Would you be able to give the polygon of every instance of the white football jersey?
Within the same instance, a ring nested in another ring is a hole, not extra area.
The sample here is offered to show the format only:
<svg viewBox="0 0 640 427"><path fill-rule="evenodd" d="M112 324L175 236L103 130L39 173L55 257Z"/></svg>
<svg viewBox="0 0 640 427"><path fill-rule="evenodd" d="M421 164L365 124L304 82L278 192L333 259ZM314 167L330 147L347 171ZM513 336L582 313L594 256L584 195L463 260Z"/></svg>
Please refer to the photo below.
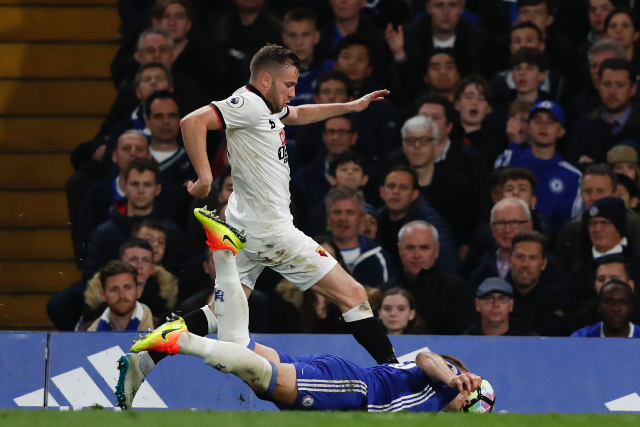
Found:
<svg viewBox="0 0 640 427"><path fill-rule="evenodd" d="M224 101L215 101L210 104L218 116L221 129L226 131L227 148L234 190L229 198L226 214L227 219L233 226L246 231L250 235L267 234L281 229L294 221L290 211L290 193L289 188L290 172L285 141L284 126L280 119L285 118L289 113L289 109L286 105L282 111L274 112L272 106L255 87L248 85L235 91L233 95Z"/></svg>

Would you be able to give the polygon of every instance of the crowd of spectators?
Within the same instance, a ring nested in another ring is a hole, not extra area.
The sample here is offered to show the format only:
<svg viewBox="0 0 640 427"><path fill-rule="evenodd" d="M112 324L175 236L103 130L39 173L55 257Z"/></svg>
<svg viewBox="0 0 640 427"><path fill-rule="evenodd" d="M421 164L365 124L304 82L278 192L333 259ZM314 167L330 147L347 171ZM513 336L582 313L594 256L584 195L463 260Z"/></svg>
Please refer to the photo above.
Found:
<svg viewBox="0 0 640 427"><path fill-rule="evenodd" d="M223 131L206 135L214 182L209 197L193 200L185 186L195 176L180 135L179 118L213 100L225 99L248 81L250 58L267 43L283 44L299 56L301 67L293 105L343 103L384 87L391 95L360 113L332 118L323 122L285 128L294 224L317 241L366 287L371 303L389 334L437 334L587 336L640 336L639 298L635 292L640 263L640 121L638 83L640 68L640 21L630 0L261 0L149 0L137 2L119 1L122 43L110 69L118 95L94 140L80 143L71 156L75 171L66 184L76 260L83 278L49 300L48 315L60 330L135 330L157 325L172 311L189 312L211 300L216 270L201 227L191 215L194 207L224 208L233 188ZM338 308L313 291L302 293L267 267L249 299L252 332L339 333L345 329Z"/></svg>

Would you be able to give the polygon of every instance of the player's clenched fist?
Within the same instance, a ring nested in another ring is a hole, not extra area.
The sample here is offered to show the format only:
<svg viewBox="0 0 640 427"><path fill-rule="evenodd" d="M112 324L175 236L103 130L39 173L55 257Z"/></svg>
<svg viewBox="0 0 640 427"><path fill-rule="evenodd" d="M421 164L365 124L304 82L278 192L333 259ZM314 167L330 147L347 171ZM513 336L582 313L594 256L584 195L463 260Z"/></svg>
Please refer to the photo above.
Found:
<svg viewBox="0 0 640 427"><path fill-rule="evenodd" d="M202 180L198 180L194 183L191 181L188 182L187 187L189 194L197 198L202 198L206 197L209 193L211 189L211 184L205 184Z"/></svg>

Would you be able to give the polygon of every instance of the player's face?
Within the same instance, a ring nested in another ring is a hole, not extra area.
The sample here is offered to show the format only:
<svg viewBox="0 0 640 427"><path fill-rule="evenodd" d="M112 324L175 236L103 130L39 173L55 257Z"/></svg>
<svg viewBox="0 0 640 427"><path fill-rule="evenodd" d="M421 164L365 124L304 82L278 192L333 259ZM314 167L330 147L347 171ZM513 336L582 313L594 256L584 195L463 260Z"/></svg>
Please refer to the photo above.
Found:
<svg viewBox="0 0 640 427"><path fill-rule="evenodd" d="M550 25L553 21L553 16L549 12L545 3L541 3L534 6L525 6L519 8L517 22L531 22L537 26L543 34L546 34L546 27Z"/></svg>
<svg viewBox="0 0 640 427"><path fill-rule="evenodd" d="M187 32L191 29L192 23L190 19L188 18L186 9L181 4L174 3L167 6L160 20L152 19L153 25L159 27L168 32L177 44L187 38Z"/></svg>
<svg viewBox="0 0 640 427"><path fill-rule="evenodd" d="M314 96L314 101L316 104L339 103L343 103L348 101L349 97L347 88L343 82L336 80L329 80L322 83L317 95Z"/></svg>
<svg viewBox="0 0 640 427"><path fill-rule="evenodd" d="M427 4L427 11L431 14L434 27L441 31L454 31L457 24L464 9L464 0L429 0Z"/></svg>
<svg viewBox="0 0 640 427"><path fill-rule="evenodd" d="M493 235L500 247L504 249L511 249L512 246L511 241L516 233L523 230L531 228L531 221L527 221L523 207L518 203L509 203L500 206L495 210L493 219L491 225Z"/></svg>
<svg viewBox="0 0 640 427"><path fill-rule="evenodd" d="M447 120L444 107L439 104L424 104L418 109L418 114L422 114L428 117L435 122L438 129L439 140L438 142L442 143L446 142L449 137L453 124L447 122Z"/></svg>
<svg viewBox="0 0 640 427"><path fill-rule="evenodd" d="M634 289L634 282L630 281L623 264L621 263L611 263L605 264L599 266L596 273L596 278L594 283L594 287L598 295L599 293L605 283L607 283L612 280L618 280L629 283L629 285Z"/></svg>
<svg viewBox="0 0 640 427"><path fill-rule="evenodd" d="M435 263L439 254L439 245L434 242L431 230L427 228L417 228L409 232L404 234L403 239L398 244L399 253L402 263L404 271L411 275L416 275L422 270L429 270Z"/></svg>
<svg viewBox="0 0 640 427"><path fill-rule="evenodd" d="M536 242L520 242L514 247L510 262L510 266L514 281L518 286L527 288L537 284L541 273L546 267L547 262L543 254L542 246Z"/></svg>
<svg viewBox="0 0 640 427"><path fill-rule="evenodd" d="M606 31L606 37L614 40L621 44L626 49L632 47L634 42L637 40L640 34L637 32L631 19L626 13L618 13L610 19L608 27Z"/></svg>
<svg viewBox="0 0 640 427"><path fill-rule="evenodd" d="M633 297L628 288L618 285L605 288L605 292L600 296L599 312L603 320L604 325L610 330L615 331L626 328L630 320L633 313Z"/></svg>
<svg viewBox="0 0 640 427"><path fill-rule="evenodd" d="M141 227L138 233L135 237L146 240L150 243L153 248L153 262L156 264L160 264L165 252L166 246L166 233L160 230L156 230L149 227Z"/></svg>
<svg viewBox="0 0 640 427"><path fill-rule="evenodd" d="M132 314L135 309L138 298L138 287L132 275L128 273L125 273L107 278L105 286L101 293L103 299L108 305L110 309L115 315L124 316Z"/></svg>
<svg viewBox="0 0 640 427"><path fill-rule="evenodd" d="M177 137L180 130L180 116L178 107L174 100L169 98L163 99L156 99L152 102L150 110L150 116L146 118L146 122L151 132L152 139L163 142L173 142Z"/></svg>
<svg viewBox="0 0 640 427"><path fill-rule="evenodd" d="M565 131L561 123L555 119L555 117L549 112L543 111L539 111L529 120L529 132L534 143L541 146L548 146L555 145L557 140L564 135Z"/></svg>
<svg viewBox="0 0 640 427"><path fill-rule="evenodd" d="M461 122L468 125L480 125L484 119L491 111L491 107L487 101L481 88L474 84L469 84L465 88L455 106L460 113Z"/></svg>
<svg viewBox="0 0 640 427"><path fill-rule="evenodd" d="M596 217L590 219L588 223L588 228L590 239L593 245L598 252L605 252L611 249L621 242L621 236L611 221L602 217Z"/></svg>
<svg viewBox="0 0 640 427"><path fill-rule="evenodd" d="M371 239L375 239L377 234L378 225L376 217L370 214L365 214L361 225L360 234Z"/></svg>
<svg viewBox="0 0 640 427"><path fill-rule="evenodd" d="M358 16L360 11L366 4L366 0L330 0L331 6L336 17L342 19L347 19L354 18Z"/></svg>
<svg viewBox="0 0 640 427"><path fill-rule="evenodd" d="M369 53L366 47L361 45L352 45L341 50L334 67L336 70L344 72L349 78L353 84L353 85L357 87L371 74L372 70L370 63Z"/></svg>
<svg viewBox="0 0 640 427"><path fill-rule="evenodd" d="M535 199L533 195L532 190L531 184L528 180L524 179L519 179L515 180L510 180L505 183L502 188L502 198L512 197L520 199L526 202L530 206L535 205Z"/></svg>
<svg viewBox="0 0 640 427"><path fill-rule="evenodd" d="M586 210L590 209L594 202L602 198L612 196L614 191L611 179L608 175L596 175L591 174L583 176L581 188L581 196Z"/></svg>
<svg viewBox="0 0 640 427"><path fill-rule="evenodd" d="M166 90L170 89L167 76L164 70L160 68L148 68L143 71L140 77L140 83L136 89L136 95L139 100L142 101L146 100L153 92L160 90Z"/></svg>
<svg viewBox="0 0 640 427"><path fill-rule="evenodd" d="M544 50L544 43L539 39L537 31L531 28L520 28L512 32L510 38L511 41L510 46L510 51L512 55L520 49L524 47L532 48L540 50Z"/></svg>
<svg viewBox="0 0 640 427"><path fill-rule="evenodd" d="M637 166L635 163L625 162L621 162L613 165L613 171L617 174L621 174L625 175L635 181L637 176Z"/></svg>
<svg viewBox="0 0 640 427"><path fill-rule="evenodd" d="M480 314L483 320L497 324L506 322L508 320L509 314L513 309L513 298L500 292L493 292L480 298L476 298L475 303L476 309Z"/></svg>
<svg viewBox="0 0 640 427"><path fill-rule="evenodd" d="M142 135L134 134L129 134L127 135L123 135L119 138L117 147L114 151L112 157L113 162L118 165L119 171L124 171L133 159L142 157L145 158L149 155L147 138Z"/></svg>
<svg viewBox="0 0 640 427"><path fill-rule="evenodd" d="M431 164L435 161L435 146L436 142L433 136L433 132L429 129L420 128L422 129L411 130L407 131L405 137L403 137L403 150L407 157L412 168L417 168L424 167Z"/></svg>
<svg viewBox="0 0 640 427"><path fill-rule="evenodd" d="M361 166L353 162L349 162L338 166L335 173L335 185L342 186L346 186L352 188L357 189L366 184L367 178Z"/></svg>
<svg viewBox="0 0 640 427"><path fill-rule="evenodd" d="M326 120L325 129L323 132L323 140L330 156L334 156L348 151L355 143L357 139L357 133L352 130L351 126L351 122L347 119L341 117L337 117Z"/></svg>
<svg viewBox="0 0 640 427"><path fill-rule="evenodd" d="M357 238L359 233L363 215L360 211L357 200L349 199L336 201L331 207L327 216L327 223L331 229L333 235L336 240L341 241L349 239Z"/></svg>
<svg viewBox="0 0 640 427"><path fill-rule="evenodd" d="M315 26L314 22L309 20L303 21L291 21L287 24L283 33L282 34L284 45L296 54L302 63L309 63L313 58L313 52L314 46L318 43L320 35Z"/></svg>
<svg viewBox="0 0 640 427"><path fill-rule="evenodd" d="M409 206L419 195L419 190L413 188L413 181L411 176L409 173L401 171L394 171L387 175L384 185L380 189L380 194L388 209L393 212L403 212L407 210Z"/></svg>
<svg viewBox="0 0 640 427"><path fill-rule="evenodd" d="M231 176L226 176L222 186L222 188L218 195L218 200L221 205L227 203L228 200L230 196L233 191L233 185Z"/></svg>
<svg viewBox="0 0 640 427"><path fill-rule="evenodd" d="M607 16L614 8L610 0L589 0L589 7L588 12L589 22L591 27L594 32L598 34L604 32L604 24Z"/></svg>
<svg viewBox="0 0 640 427"><path fill-rule="evenodd" d="M430 58L425 78L425 82L430 85L433 89L441 91L452 91L460 78L454 58L449 55L444 53L434 55Z"/></svg>
<svg viewBox="0 0 640 427"><path fill-rule="evenodd" d="M537 65L522 63L514 66L512 72L513 78L516 85L516 88L519 94L527 94L537 90L540 83L546 79L546 73L540 71Z"/></svg>
<svg viewBox="0 0 640 427"><path fill-rule="evenodd" d="M605 107L609 111L613 113L620 112L624 110L629 105L631 100L636 93L637 84L632 84L629 74L626 70L617 70L607 69L603 71L599 87L600 96Z"/></svg>
<svg viewBox="0 0 640 427"><path fill-rule="evenodd" d="M152 272L154 272L153 253L143 248L137 247L126 249L121 260L135 267L138 272L137 281L138 285L144 286Z"/></svg>
<svg viewBox="0 0 640 427"><path fill-rule="evenodd" d="M274 112L280 112L284 107L295 95L295 86L298 82L299 70L294 67L282 67L283 72L280 74L274 77L273 82L266 96L267 100L272 104L275 110Z"/></svg>
<svg viewBox="0 0 640 427"><path fill-rule="evenodd" d="M169 42L167 38L159 34L149 34L144 39L141 49L136 52L134 56L137 62L141 65L145 65L152 62L160 62L166 69L170 70L174 59L172 50L169 46Z"/></svg>
<svg viewBox="0 0 640 427"><path fill-rule="evenodd" d="M147 170L141 172L136 169L132 169L126 182L124 190L129 202L139 209L146 209L152 206L155 198L160 191L155 179L154 172Z"/></svg>
<svg viewBox="0 0 640 427"><path fill-rule="evenodd" d="M463 407L467 406L470 402L468 396L461 394L457 394L459 395L455 398L448 404L443 408L443 412L460 412Z"/></svg>
<svg viewBox="0 0 640 427"><path fill-rule="evenodd" d="M395 335L401 335L408 324L411 321L415 318L415 310L410 308L409 300L402 295L397 294L393 295L389 295L382 300L379 317L386 329L388 334Z"/></svg>
<svg viewBox="0 0 640 427"><path fill-rule="evenodd" d="M595 88L599 88L600 83L599 70L601 65L604 60L612 58L616 56L615 52L611 51L605 51L592 55L589 61L590 73L593 85Z"/></svg>

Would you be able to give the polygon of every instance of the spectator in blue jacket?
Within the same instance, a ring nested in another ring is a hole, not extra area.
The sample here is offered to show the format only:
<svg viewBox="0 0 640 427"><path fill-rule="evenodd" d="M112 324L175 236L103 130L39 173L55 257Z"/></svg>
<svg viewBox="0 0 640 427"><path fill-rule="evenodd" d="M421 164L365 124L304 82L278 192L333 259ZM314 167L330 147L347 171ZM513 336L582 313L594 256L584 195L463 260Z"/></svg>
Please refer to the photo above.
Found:
<svg viewBox="0 0 640 427"><path fill-rule="evenodd" d="M612 280L604 285L600 291L599 296L599 303L598 310L602 320L590 326L585 327L574 332L570 337L608 337L631 338L640 338L640 326L632 323L630 320L634 312L633 296L633 291L629 284L620 280Z"/></svg>
<svg viewBox="0 0 640 427"><path fill-rule="evenodd" d="M355 279L364 285L376 287L387 281L395 275L395 269L388 254L373 240L363 236L359 233L365 213L365 202L363 193L359 190L345 186L335 186L329 192L326 198L326 208L327 222L331 230L334 240L339 248L347 270L351 272Z"/></svg>
<svg viewBox="0 0 640 427"><path fill-rule="evenodd" d="M515 142L510 142L509 146L496 161L496 167L507 166L521 167L530 170L534 173L539 184L536 191L537 204L536 208L545 215L552 230L557 232L569 220L580 213L583 209L580 191L581 172L564 160L556 151L557 140L565 134L564 123L564 115L561 107L556 103L549 101L543 101L535 104L529 113L529 130L531 142L531 146L526 148Z"/></svg>

